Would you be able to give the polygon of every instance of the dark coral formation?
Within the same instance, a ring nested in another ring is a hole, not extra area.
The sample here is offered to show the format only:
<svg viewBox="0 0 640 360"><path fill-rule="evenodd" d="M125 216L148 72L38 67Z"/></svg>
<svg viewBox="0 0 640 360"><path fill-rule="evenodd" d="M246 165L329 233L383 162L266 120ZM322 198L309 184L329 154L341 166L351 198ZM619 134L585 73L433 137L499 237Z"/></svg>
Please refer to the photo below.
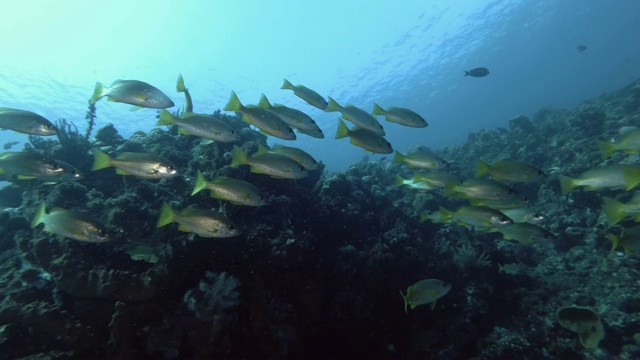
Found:
<svg viewBox="0 0 640 360"><path fill-rule="evenodd" d="M82 181L45 185L25 180L0 190L0 358L187 358L399 358L420 357L437 359L554 358L638 358L640 354L640 308L637 257L612 252L605 235L621 227L609 228L600 208L600 192L576 191L562 197L555 175L561 173L571 176L602 165L637 162L637 155L616 154L603 162L594 141L616 137L620 128L640 125L640 82L635 82L618 92L605 94L572 110L541 110L530 119L522 115L509 121L509 129L484 130L469 136L468 142L438 151L460 178L473 178L478 157L488 162L509 159L527 161L552 174L545 181L518 187L549 220L544 226L559 237L556 242L529 246L502 240L500 234L475 231L469 228L420 222L420 212L437 210L439 205L454 207L463 203L439 192L421 192L393 186L396 174L408 179L413 171L385 160L374 162L364 159L339 175L316 171L299 181L280 180L229 166L231 144L200 145L195 137L178 135L175 128L139 132L125 140L112 125L99 129L91 142L68 124L59 142L33 140L29 148L73 164L87 175ZM189 196L198 170L207 176L226 175L248 180L269 195L269 205L255 208L226 204L225 213L244 230L240 238L206 239L178 231L175 226L154 227L163 200L177 207L218 208L220 204L203 193ZM95 245L59 238L28 227L38 205L43 201L52 206L79 209L99 219L114 241ZM178 166L182 176L153 182L118 175L111 169L90 172L92 146L108 152L145 151L163 156ZM600 316L606 335L595 350L584 349L574 334L557 323L556 312L566 306L590 307ZM423 278L438 278L453 283L451 292L438 301L433 311L424 305L405 314L399 290ZM266 140L235 117L216 114L241 132L244 150L253 151ZM498 264L519 264L517 273L498 272ZM608 191L606 195L629 196L621 191Z"/></svg>

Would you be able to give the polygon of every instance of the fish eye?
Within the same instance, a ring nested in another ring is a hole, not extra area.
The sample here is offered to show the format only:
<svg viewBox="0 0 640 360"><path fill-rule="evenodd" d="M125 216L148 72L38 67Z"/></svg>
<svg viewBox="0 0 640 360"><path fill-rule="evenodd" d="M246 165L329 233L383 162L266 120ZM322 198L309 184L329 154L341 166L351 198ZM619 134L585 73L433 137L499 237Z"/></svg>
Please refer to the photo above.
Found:
<svg viewBox="0 0 640 360"><path fill-rule="evenodd" d="M290 127L288 130L289 133L293 133L293 131Z"/></svg>
<svg viewBox="0 0 640 360"><path fill-rule="evenodd" d="M228 225L227 227L229 230L233 230L236 228L232 225Z"/></svg>
<svg viewBox="0 0 640 360"><path fill-rule="evenodd" d="M98 235L102 236L106 236L107 235L106 231L102 229L98 229Z"/></svg>
<svg viewBox="0 0 640 360"><path fill-rule="evenodd" d="M539 213L535 213L531 216L535 219L542 219L545 217L541 214Z"/></svg>
<svg viewBox="0 0 640 360"><path fill-rule="evenodd" d="M230 132L231 134L235 134L235 131L234 130L230 130Z"/></svg>
<svg viewBox="0 0 640 360"><path fill-rule="evenodd" d="M500 216L499 219L502 222L507 222L510 220L505 216Z"/></svg>

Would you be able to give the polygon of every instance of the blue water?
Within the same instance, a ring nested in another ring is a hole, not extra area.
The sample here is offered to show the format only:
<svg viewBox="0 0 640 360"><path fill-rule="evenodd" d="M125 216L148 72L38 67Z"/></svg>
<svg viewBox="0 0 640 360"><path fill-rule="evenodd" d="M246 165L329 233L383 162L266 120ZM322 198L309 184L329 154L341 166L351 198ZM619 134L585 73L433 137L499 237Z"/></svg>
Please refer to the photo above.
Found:
<svg viewBox="0 0 640 360"><path fill-rule="evenodd" d="M225 105L233 89L245 104L256 103L263 92L270 100L303 110L316 119L327 136L321 140L302 135L292 144L307 150L333 170L341 170L368 154L344 140L333 140L338 116L315 109L293 95L291 91L280 90L283 78L309 87L342 103L351 103L370 111L374 101L383 106L405 106L423 115L431 125L425 129L410 129L383 122L392 146L402 152L417 144L437 149L463 141L471 131L504 126L513 115L531 115L541 108L569 108L591 97L623 86L640 76L640 47L638 43L640 2L632 1L403 1L401 6L389 1L359 2L326 1L314 4L292 1L238 2L196 1L160 3L156 1L112 1L101 6L81 1L32 1L2 6L6 16L0 24L3 51L0 63L0 105L38 112L50 119L68 118L83 131L86 104L96 81L109 83L118 78L143 80L161 88L181 107L185 99L175 91L175 80L181 72L193 97L196 112L211 113ZM102 101L98 105L98 128L112 122L125 138L137 130L153 129L155 110L130 111L127 105ZM480 66L488 67L492 74L484 78L463 77L463 71ZM27 140L26 136L3 130L0 134L0 143ZM588 47L581 53L574 48L580 44Z"/></svg>

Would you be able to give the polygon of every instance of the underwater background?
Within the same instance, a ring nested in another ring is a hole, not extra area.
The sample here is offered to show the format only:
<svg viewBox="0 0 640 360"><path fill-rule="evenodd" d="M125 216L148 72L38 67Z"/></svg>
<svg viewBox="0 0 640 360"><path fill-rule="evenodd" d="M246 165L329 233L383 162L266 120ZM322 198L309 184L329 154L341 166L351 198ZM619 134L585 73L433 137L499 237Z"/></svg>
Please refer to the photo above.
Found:
<svg viewBox="0 0 640 360"><path fill-rule="evenodd" d="M0 164L0 359L61 359L94 358L139 359L225 358L634 359L640 357L640 274L638 270L640 199L633 190L640 181L640 45L638 41L640 4L633 1L534 1L372 2L293 2L146 1L105 3L70 1L32 1L0 6L6 16L0 24L3 46L0 71L0 141L4 146ZM261 95L311 116L324 135L321 139L296 130L296 140L286 140L252 117L252 111L232 106L232 90L245 105L258 104ZM344 106L352 104L371 114L374 105L411 109L429 124L420 128L377 115L390 149L345 110L333 111L331 99ZM28 135L13 129L5 109L27 110L51 121L58 128L55 136ZM236 140L207 143L185 131L191 111L233 130ZM19 173L32 160L10 162L15 153L35 154L82 175L77 177L41 178ZM140 106L140 88L117 90L117 79L144 81L176 106ZM308 168L277 158L278 144L303 150L320 163ZM311 88L331 104L325 109L312 106L299 94L282 88L284 79ZM135 176L157 158L132 159L131 153L155 155L171 175ZM232 189L242 188L242 199L213 194L222 179L234 179ZM175 88L178 76L183 76L191 101ZM346 121L348 139L334 139ZM105 84L104 96L96 97L96 82ZM95 230L103 241L80 232Z"/></svg>

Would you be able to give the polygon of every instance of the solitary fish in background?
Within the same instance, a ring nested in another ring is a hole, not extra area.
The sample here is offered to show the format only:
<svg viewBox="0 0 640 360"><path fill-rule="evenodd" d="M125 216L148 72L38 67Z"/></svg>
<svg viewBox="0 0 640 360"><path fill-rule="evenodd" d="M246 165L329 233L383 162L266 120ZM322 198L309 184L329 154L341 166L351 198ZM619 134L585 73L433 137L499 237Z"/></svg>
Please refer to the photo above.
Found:
<svg viewBox="0 0 640 360"><path fill-rule="evenodd" d="M57 128L47 119L37 114L30 111L16 109L4 107L0 107L0 128L12 130L20 133L33 135L48 136L57 134Z"/></svg>
<svg viewBox="0 0 640 360"><path fill-rule="evenodd" d="M178 175L176 168L171 162L157 155L145 153L125 152L113 158L98 149L93 149L94 161L92 171L98 170L112 166L116 168L116 174L123 175L130 175L145 179L158 179L174 177Z"/></svg>
<svg viewBox="0 0 640 360"><path fill-rule="evenodd" d="M349 136L351 144L364 148L364 149L374 153L388 154L393 152L391 144L381 136L367 129L356 127L350 130L340 118L338 121L338 126L335 138L340 139Z"/></svg>
<svg viewBox="0 0 640 360"><path fill-rule="evenodd" d="M397 123L405 126L417 128L427 127L428 125L425 119L418 114L411 110L404 108L394 107L390 107L385 110L381 107L378 104L374 103L373 115L383 115L387 121Z"/></svg>
<svg viewBox="0 0 640 360"><path fill-rule="evenodd" d="M299 179L307 176L308 172L305 168L294 160L282 154L268 153L257 153L250 157L245 154L240 147L234 145L232 152L232 156L231 167L238 167L241 165L250 165L250 172L269 175L276 178L291 179Z"/></svg>
<svg viewBox="0 0 640 360"><path fill-rule="evenodd" d="M238 141L241 139L238 133L232 128L224 122L212 116L185 112L178 118L165 109L160 111L159 119L155 126L165 126L174 125L178 126L178 133L188 135L193 135L203 139L202 143L206 144L215 141L228 143Z"/></svg>
<svg viewBox="0 0 640 360"><path fill-rule="evenodd" d="M191 96L189 90L185 87L184 80L181 74L180 73L176 86L176 90L185 94L185 104L183 110L183 112L189 113L193 113L193 105Z"/></svg>
<svg viewBox="0 0 640 360"><path fill-rule="evenodd" d="M583 45L579 45L577 46L576 46L575 50L578 52L582 52L586 50L587 48L587 46Z"/></svg>
<svg viewBox="0 0 640 360"><path fill-rule="evenodd" d="M106 231L91 218L89 216L70 210L59 208L54 208L47 215L44 201L39 208L36 215L31 224L32 229L36 227L40 224L44 224L44 231L68 238L80 241L98 243L110 241L110 239Z"/></svg>
<svg viewBox="0 0 640 360"><path fill-rule="evenodd" d="M24 152L8 152L0 153L0 172L16 176L20 179L39 178L47 177L52 178L62 176L66 170L61 164L54 160L43 156L34 152L22 151Z"/></svg>
<svg viewBox="0 0 640 360"><path fill-rule="evenodd" d="M281 89L288 89L293 90L295 95L307 102L309 104L321 110L325 110L327 106L327 101L319 94L313 90L306 87L302 85L297 85L295 86L287 80L285 78Z"/></svg>
<svg viewBox="0 0 640 360"><path fill-rule="evenodd" d="M381 136L385 136L385 131L375 117L363 110L352 105L347 105L343 107L330 97L329 98L329 102L326 111L339 111L341 114L343 119L350 121L358 127L369 130Z"/></svg>
<svg viewBox="0 0 640 360"><path fill-rule="evenodd" d="M484 77L488 75L489 74L489 70L487 68L483 67L478 67L465 72L465 76L480 77Z"/></svg>
<svg viewBox="0 0 640 360"><path fill-rule="evenodd" d="M525 222L516 222L509 226L500 228L491 229L490 232L498 232L502 233L504 239L516 241L526 245L531 245L545 241L557 239L556 236L544 229L536 225Z"/></svg>
<svg viewBox="0 0 640 360"><path fill-rule="evenodd" d="M228 201L234 204L248 206L262 206L267 204L266 197L253 185L245 181L224 176L218 176L208 182L200 171L198 172L195 185L191 195L192 196L204 189L210 190L210 196L216 199Z"/></svg>
<svg viewBox="0 0 640 360"><path fill-rule="evenodd" d="M20 143L19 141L10 141L12 142L5 143L3 146L4 149L7 150L11 149L14 145L16 145Z"/></svg>
<svg viewBox="0 0 640 360"><path fill-rule="evenodd" d="M586 171L577 178L573 178L561 175L559 177L562 192L564 196L579 186L583 186L588 191L603 189L621 189L630 190L640 183L640 168L636 168L623 165L612 165Z"/></svg>
<svg viewBox="0 0 640 360"><path fill-rule="evenodd" d="M435 309L435 301L447 294L451 290L452 284L436 279L424 279L408 287L407 290L406 295L399 291L404 300L405 313L408 313L408 306L412 309L420 305L427 304L431 304L431 309Z"/></svg>
<svg viewBox="0 0 640 360"><path fill-rule="evenodd" d="M533 166L521 161L515 160L502 160L491 165L478 158L476 176L479 177L489 173L493 179L501 181L524 182L538 181L543 179L547 176L543 171Z"/></svg>
<svg viewBox="0 0 640 360"><path fill-rule="evenodd" d="M147 83L136 80L116 80L108 87L99 82L96 83L95 89L93 95L89 101L92 105L103 97L107 96L109 101L124 103L146 108L162 109L175 106L173 101L160 90Z"/></svg>
<svg viewBox="0 0 640 360"><path fill-rule="evenodd" d="M603 159L607 159L617 151L622 151L628 154L640 152L640 129L636 129L627 133L621 137L619 141L614 143L605 141L598 140L597 144L601 152Z"/></svg>
<svg viewBox="0 0 640 360"><path fill-rule="evenodd" d="M222 110L238 112L242 113L242 119L243 121L256 127L263 133L286 140L295 140L296 136L292 129L277 115L267 110L254 106L244 106L240 101L238 97L234 91L232 90L230 100Z"/></svg>
<svg viewBox="0 0 640 360"><path fill-rule="evenodd" d="M303 150L294 147L290 147L278 144L275 145L270 149L266 147L261 144L258 144L258 153L270 152L284 155L296 161L306 169L311 171L318 168L318 162L309 154Z"/></svg>
<svg viewBox="0 0 640 360"><path fill-rule="evenodd" d="M304 134L317 138L324 138L324 134L313 119L303 112L283 105L277 104L272 105L263 93L257 106L272 112L279 116L283 121L293 128Z"/></svg>
<svg viewBox="0 0 640 360"><path fill-rule="evenodd" d="M401 164L403 163L412 168L416 168L430 170L440 170L444 169L448 167L448 163L442 159L435 155L428 153L417 153L405 155L396 150L394 158L392 162Z"/></svg>
<svg viewBox="0 0 640 360"><path fill-rule="evenodd" d="M156 227L161 227L171 223L177 222L179 224L178 231L194 233L202 237L211 238L225 238L237 236L241 233L235 224L219 213L201 209L189 208L177 213L164 201Z"/></svg>
<svg viewBox="0 0 640 360"><path fill-rule="evenodd" d="M456 211L451 211L441 206L440 205L439 210L441 215L439 221L443 223L452 220L458 224L481 227L481 228L498 227L505 227L513 224L513 221L501 212L484 206L460 206Z"/></svg>

